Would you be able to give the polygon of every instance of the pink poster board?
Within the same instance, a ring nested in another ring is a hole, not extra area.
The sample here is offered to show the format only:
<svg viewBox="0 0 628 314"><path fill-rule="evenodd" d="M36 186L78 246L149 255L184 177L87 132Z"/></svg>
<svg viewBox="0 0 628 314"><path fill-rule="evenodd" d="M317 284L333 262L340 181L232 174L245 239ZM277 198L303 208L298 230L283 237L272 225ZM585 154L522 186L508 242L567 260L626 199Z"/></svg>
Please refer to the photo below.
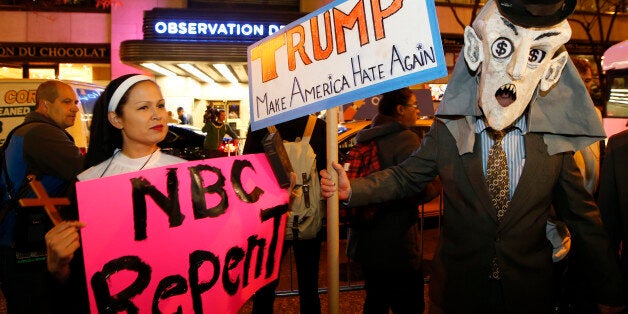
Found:
<svg viewBox="0 0 628 314"><path fill-rule="evenodd" d="M189 162L77 183L77 189L80 220L88 224L81 232L91 313L101 312L106 308L124 312L135 308L141 313L159 312L173 313L180 309L184 313L235 313L255 291L277 278L284 235L288 195L287 191L280 188L264 154L257 154Z"/></svg>

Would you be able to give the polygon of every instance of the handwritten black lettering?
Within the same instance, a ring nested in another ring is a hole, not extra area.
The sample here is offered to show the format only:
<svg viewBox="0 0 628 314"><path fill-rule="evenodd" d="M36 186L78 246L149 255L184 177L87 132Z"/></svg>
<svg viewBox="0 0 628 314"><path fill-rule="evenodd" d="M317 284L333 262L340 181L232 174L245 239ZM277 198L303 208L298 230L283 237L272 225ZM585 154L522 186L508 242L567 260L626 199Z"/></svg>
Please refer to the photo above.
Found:
<svg viewBox="0 0 628 314"><path fill-rule="evenodd" d="M224 187L226 179L219 168L203 164L188 168L191 175L191 190L194 215L195 219L199 219L209 217L217 217L224 214L228 206L228 198ZM217 176L216 182L212 185L203 188L204 181L201 175L201 173L205 171L209 171L213 173ZM215 206L207 209L205 193L212 194L218 194L220 197L220 202Z"/></svg>
<svg viewBox="0 0 628 314"><path fill-rule="evenodd" d="M251 193L247 193L242 186L241 177L242 171L246 168L250 168L255 170L250 161L246 160L234 160L231 173L231 180L233 187L234 191L240 200L249 203L254 203L258 201L261 195L265 192L260 188L256 186Z"/></svg>
<svg viewBox="0 0 628 314"><path fill-rule="evenodd" d="M159 300L164 300L170 297L180 295L187 293L188 289L186 280L183 276L179 275L174 275L166 277L160 281L156 290L154 296L152 304L152 313L162 313L159 309ZM182 313L182 307L179 305L177 309L177 313Z"/></svg>
<svg viewBox="0 0 628 314"><path fill-rule="evenodd" d="M102 271L96 273L92 276L91 281L96 303L99 313L115 313L125 311L128 313L138 313L138 307L130 300L135 296L140 294L149 284L152 272L150 266L144 262L137 256L122 256L109 262L104 265ZM123 270L133 271L137 273L137 279L126 288L122 290L116 295L112 296L108 285L108 281L112 275Z"/></svg>
<svg viewBox="0 0 628 314"><path fill-rule="evenodd" d="M191 253L189 259L189 277L193 303L193 306L195 313L204 313L202 303L201 294L207 291L213 287L219 278L220 263L218 258L216 255L208 251L198 250ZM208 282L199 283L199 270L205 262L211 262L213 269L213 274L211 278Z"/></svg>
<svg viewBox="0 0 628 314"><path fill-rule="evenodd" d="M178 195L178 179L176 175L176 168L170 168L167 173L167 183L168 197L155 188L149 181L142 177L134 178L131 179L134 220L135 240L140 241L147 238L146 227L147 229L147 209L145 195L150 196L155 202L169 217L169 226L173 228L181 225L185 216L181 213Z"/></svg>

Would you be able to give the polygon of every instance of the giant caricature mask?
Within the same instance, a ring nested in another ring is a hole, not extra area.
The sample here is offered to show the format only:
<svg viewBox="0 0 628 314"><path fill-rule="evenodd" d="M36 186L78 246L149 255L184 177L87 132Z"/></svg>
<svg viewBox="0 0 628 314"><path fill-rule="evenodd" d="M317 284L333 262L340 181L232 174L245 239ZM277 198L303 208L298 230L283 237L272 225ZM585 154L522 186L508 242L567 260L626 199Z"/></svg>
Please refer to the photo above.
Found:
<svg viewBox="0 0 628 314"><path fill-rule="evenodd" d="M556 54L560 47L570 39L571 31L569 24L564 20L555 25L541 28L529 27L525 28L512 23L502 16L493 1L489 1L475 20L472 28L467 26L464 35L464 57L468 67L479 74L478 102L490 126L498 131L512 124L525 110L532 98L537 87L542 91L548 91L560 78L562 70L568 60L568 55L566 51Z"/></svg>

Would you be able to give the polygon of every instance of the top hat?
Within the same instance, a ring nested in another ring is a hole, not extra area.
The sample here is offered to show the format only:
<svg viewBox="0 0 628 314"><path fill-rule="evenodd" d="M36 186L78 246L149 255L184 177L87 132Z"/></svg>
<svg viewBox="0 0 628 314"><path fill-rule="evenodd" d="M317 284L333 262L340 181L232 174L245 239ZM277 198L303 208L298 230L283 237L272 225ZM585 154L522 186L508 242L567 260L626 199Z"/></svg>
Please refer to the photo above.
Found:
<svg viewBox="0 0 628 314"><path fill-rule="evenodd" d="M575 9L577 0L497 0L497 6L501 14L510 21L518 25L525 27L547 27L555 25L566 19Z"/></svg>

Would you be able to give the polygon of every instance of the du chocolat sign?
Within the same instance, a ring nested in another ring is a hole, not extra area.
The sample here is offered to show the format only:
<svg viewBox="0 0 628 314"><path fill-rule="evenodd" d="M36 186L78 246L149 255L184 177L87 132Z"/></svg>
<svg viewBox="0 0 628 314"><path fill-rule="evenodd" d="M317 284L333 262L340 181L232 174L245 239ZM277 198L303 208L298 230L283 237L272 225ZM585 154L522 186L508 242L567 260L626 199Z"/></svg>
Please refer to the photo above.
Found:
<svg viewBox="0 0 628 314"><path fill-rule="evenodd" d="M0 62L13 62L17 61L42 62L78 62L101 63L110 63L110 44L80 44L66 43L62 44L52 43L6 43L0 43Z"/></svg>

